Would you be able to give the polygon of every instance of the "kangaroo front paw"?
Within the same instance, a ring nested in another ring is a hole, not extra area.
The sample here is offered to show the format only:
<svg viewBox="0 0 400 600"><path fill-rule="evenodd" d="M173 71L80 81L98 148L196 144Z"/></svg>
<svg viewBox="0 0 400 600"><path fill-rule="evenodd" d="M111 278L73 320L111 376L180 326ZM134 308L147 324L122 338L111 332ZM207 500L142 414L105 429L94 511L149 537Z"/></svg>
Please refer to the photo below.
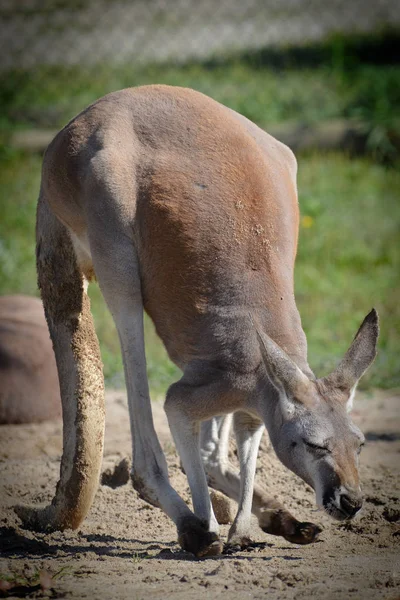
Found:
<svg viewBox="0 0 400 600"><path fill-rule="evenodd" d="M315 542L322 531L320 527L312 523L306 522L296 522L293 533L284 533L283 537L290 542L293 543L305 545Z"/></svg>
<svg viewBox="0 0 400 600"><path fill-rule="evenodd" d="M208 530L208 525L196 517L194 516L184 517L179 525L178 530L178 542L184 550L193 554L197 557L202 558L214 556L221 554L223 549L223 546L217 534Z"/></svg>
<svg viewBox="0 0 400 600"><path fill-rule="evenodd" d="M303 545L315 542L322 529L318 526L312 523L306 522L300 522L292 516L289 512L282 509L269 509L261 512L259 519L260 526L263 531L270 534L283 537L289 542Z"/></svg>

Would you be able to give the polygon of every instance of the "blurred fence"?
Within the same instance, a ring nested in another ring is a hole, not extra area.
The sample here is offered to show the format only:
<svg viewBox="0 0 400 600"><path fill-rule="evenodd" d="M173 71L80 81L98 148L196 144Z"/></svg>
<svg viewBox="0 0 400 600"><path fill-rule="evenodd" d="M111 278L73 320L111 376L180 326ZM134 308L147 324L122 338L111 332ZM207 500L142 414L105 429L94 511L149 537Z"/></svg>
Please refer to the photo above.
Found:
<svg viewBox="0 0 400 600"><path fill-rule="evenodd" d="M42 65L70 65L91 66L104 63L117 64L133 62L137 64L172 61L180 63L193 59L207 59L239 52L318 41L330 34L341 32L348 34L374 31L389 26L400 26L400 13L398 0L376 0L369 2L362 0L259 0L6 0L0 0L0 69L4 71L11 68L32 68Z"/></svg>
<svg viewBox="0 0 400 600"><path fill-rule="evenodd" d="M377 156L397 157L400 144L400 124L395 115L400 95L400 72L387 66L400 64L400 13L398 0L352 0L134 0L0 0L0 146L4 139L14 147L42 151L56 129L97 98L115 89L155 82L193 87L238 110L296 150L316 147L327 149L364 150L367 144ZM355 76L351 67L355 59L386 66L386 70L361 71ZM295 66L319 67L319 72L313 71L284 74ZM325 121L329 124L316 131L313 124ZM20 130L35 127L31 135ZM362 123L344 122L349 117ZM212 73L212 66L222 67ZM279 123L279 130L270 127ZM51 129L43 133L37 129Z"/></svg>

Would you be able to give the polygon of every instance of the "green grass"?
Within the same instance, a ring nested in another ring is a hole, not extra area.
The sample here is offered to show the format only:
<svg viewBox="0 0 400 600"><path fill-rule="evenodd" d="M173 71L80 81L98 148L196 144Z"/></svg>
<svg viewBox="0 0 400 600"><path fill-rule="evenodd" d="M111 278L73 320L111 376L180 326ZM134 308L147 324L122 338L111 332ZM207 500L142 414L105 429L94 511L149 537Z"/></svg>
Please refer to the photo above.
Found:
<svg viewBox="0 0 400 600"><path fill-rule="evenodd" d="M181 65L104 66L93 69L48 67L27 71L11 71L2 75L0 82L0 215L0 293L37 293L34 263L34 233L35 207L39 186L41 157L11 151L7 144L8 134L19 127L60 127L90 103L107 92L135 85L162 83L194 87L240 112L267 129L270 124L291 120L309 123L335 118L361 118L366 124L371 159L351 160L344 156L304 156L299 158L299 188L302 219L296 274L296 288L298 304L308 338L310 363L317 375L325 374L345 351L363 317L375 305L381 316L380 352L374 366L363 380L362 386L400 386L400 372L397 362L400 346L399 232L400 226L400 173L394 168L385 168L382 159L398 168L400 131L398 108L400 104L400 64L389 64L399 46L400 35L394 31L393 35L344 39L337 36L325 45L275 52L270 50L219 60ZM90 294L108 382L117 385L124 383L118 341L111 318L96 286L90 285ZM147 358L150 383L154 395L163 393L169 383L179 376L179 372L168 360L150 322L146 319Z"/></svg>
<svg viewBox="0 0 400 600"><path fill-rule="evenodd" d="M304 67L300 69L277 69L272 67L252 65L238 59L223 65L208 66L200 63L192 63L178 67L173 65L151 65L147 67L104 67L94 70L78 68L38 67L34 73L27 71L14 71L3 75L0 97L3 119L7 114L10 124L32 124L60 126L89 104L105 93L130 86L159 83L192 87L207 94L241 112L261 125L268 123L300 118L307 122L350 114L363 107L372 114L383 110L387 113L394 112L400 99L400 65L375 66L371 65L362 65L352 71L340 70L325 64L316 68Z"/></svg>
<svg viewBox="0 0 400 600"><path fill-rule="evenodd" d="M400 288L399 283L400 261L399 245L400 233L400 172L365 159L353 160L337 155L299 157L299 188L302 217L296 273L296 290L297 302L308 338L310 364L318 376L325 374L344 353L362 319L373 305L381 315L381 333L378 358L362 382L363 386L395 387L400 385L398 358L400 347ZM0 174L0 293L37 293L34 260L34 229L36 200L39 188L41 160L38 156L7 152L3 157L3 167ZM90 293L108 384L123 384L122 369L117 338L112 321L96 285L91 284ZM179 376L178 370L168 360L150 322L146 320L147 357L150 385L153 395L161 395L168 385Z"/></svg>
<svg viewBox="0 0 400 600"><path fill-rule="evenodd" d="M155 65L146 67L106 66L94 70L78 68L38 67L35 72L15 71L5 73L0 79L0 127L3 131L3 139L7 139L7 132L20 127L60 127L93 101L106 93L126 87L154 83L163 83L191 87L203 92L243 114L263 127L290 120L300 121L307 124L334 118L351 118L362 119L369 135L369 149L378 157L394 159L400 145L400 122L397 109L400 104L400 65L373 65L369 64L339 68L336 62L310 67L279 69L269 65L259 65L239 58L220 64Z"/></svg>
<svg viewBox="0 0 400 600"><path fill-rule="evenodd" d="M302 216L299 247L296 270L296 297L309 343L310 364L319 376L333 368L338 357L344 353L364 316L375 305L381 317L381 332L378 358L362 382L362 386L394 387L400 385L400 371L398 365L398 355L400 348L400 286L399 282L400 264L399 242L400 238L400 173L364 160L349 160L344 157L313 157L299 159L299 191Z"/></svg>

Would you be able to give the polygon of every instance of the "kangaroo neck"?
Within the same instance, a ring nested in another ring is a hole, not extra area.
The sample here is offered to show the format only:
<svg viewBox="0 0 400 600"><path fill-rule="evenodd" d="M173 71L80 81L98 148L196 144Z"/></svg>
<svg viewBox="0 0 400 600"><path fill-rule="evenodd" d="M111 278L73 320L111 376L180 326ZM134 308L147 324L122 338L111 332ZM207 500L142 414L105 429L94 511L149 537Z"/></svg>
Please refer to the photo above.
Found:
<svg viewBox="0 0 400 600"><path fill-rule="evenodd" d="M279 310L274 310L274 307L265 309L259 312L260 323L265 333L271 337L286 353L307 376L314 377L313 373L308 364L307 353L307 340L301 324L301 319L294 300L294 295L290 298L280 300Z"/></svg>

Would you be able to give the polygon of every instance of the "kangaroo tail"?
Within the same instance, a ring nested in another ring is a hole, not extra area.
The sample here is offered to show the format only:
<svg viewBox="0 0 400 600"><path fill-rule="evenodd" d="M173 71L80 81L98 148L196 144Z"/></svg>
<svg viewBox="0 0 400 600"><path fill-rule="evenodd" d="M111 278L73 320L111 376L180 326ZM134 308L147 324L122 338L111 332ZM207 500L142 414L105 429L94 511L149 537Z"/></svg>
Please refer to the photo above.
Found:
<svg viewBox="0 0 400 600"><path fill-rule="evenodd" d="M103 449L105 416L104 411L104 384L101 358L90 309L90 302L84 287L84 277L79 267L69 233L63 224L59 222L51 211L45 199L40 197L37 214L37 260L38 282L57 362L63 414L63 452L60 470L60 476L52 503L45 508L15 507L16 511L26 526L36 530L63 530L69 528L76 529L88 513L98 486Z"/></svg>

